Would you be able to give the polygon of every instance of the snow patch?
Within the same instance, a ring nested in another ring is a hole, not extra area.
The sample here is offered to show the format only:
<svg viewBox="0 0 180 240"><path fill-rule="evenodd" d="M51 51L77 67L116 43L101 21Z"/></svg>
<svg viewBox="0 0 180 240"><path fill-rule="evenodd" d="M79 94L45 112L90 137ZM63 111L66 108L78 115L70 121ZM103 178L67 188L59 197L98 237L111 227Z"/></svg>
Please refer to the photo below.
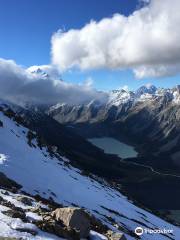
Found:
<svg viewBox="0 0 180 240"><path fill-rule="evenodd" d="M4 164L7 160L8 158L5 154L1 154L0 152L0 164Z"/></svg>
<svg viewBox="0 0 180 240"><path fill-rule="evenodd" d="M108 238L103 235L91 230L90 233L90 240L108 240Z"/></svg>

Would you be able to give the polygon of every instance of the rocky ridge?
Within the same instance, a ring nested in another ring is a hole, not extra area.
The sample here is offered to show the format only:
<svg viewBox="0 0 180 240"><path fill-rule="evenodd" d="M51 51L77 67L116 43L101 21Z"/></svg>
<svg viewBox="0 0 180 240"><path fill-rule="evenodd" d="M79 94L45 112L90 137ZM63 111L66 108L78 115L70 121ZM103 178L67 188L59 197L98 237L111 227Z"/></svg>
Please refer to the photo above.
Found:
<svg viewBox="0 0 180 240"><path fill-rule="evenodd" d="M131 91L121 89L121 90L110 91L108 101L101 104L95 100L90 102L89 104L75 106L64 104L59 104L50 108L47 113L62 124L73 126L79 133L88 138L88 131L95 135L109 135L118 138L118 135L126 135L140 145L144 152L148 153L152 153L155 155L166 155L178 166L180 166L179 160L180 152L180 107L180 85L170 89L155 88L157 87L150 85L148 86L144 86L133 92ZM84 132L80 130L84 128Z"/></svg>

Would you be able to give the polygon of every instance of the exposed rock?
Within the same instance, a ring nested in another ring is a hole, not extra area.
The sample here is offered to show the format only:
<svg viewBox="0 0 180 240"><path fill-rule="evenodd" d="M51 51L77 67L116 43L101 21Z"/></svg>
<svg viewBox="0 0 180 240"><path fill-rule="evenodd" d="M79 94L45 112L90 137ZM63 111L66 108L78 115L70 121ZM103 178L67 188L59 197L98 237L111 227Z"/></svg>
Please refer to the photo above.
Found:
<svg viewBox="0 0 180 240"><path fill-rule="evenodd" d="M81 238L85 238L88 237L90 230L90 218L88 214L80 208L67 207L65 208L59 208L52 212L52 214L51 214L54 219L59 222L63 222L64 225L73 229L74 229L79 232Z"/></svg>
<svg viewBox="0 0 180 240"><path fill-rule="evenodd" d="M26 205L31 206L32 206L32 204L33 200L31 198L24 196L18 196L16 199Z"/></svg>
<svg viewBox="0 0 180 240"><path fill-rule="evenodd" d="M110 231L108 231L107 234L108 239L111 240L127 240L127 239L123 233L117 233Z"/></svg>
<svg viewBox="0 0 180 240"><path fill-rule="evenodd" d="M4 173L0 172L0 187L5 188L3 189L7 189L14 193L16 193L18 190L19 189L22 187L14 181L10 179L7 177L6 176Z"/></svg>
<svg viewBox="0 0 180 240"><path fill-rule="evenodd" d="M80 239L79 232L75 231L77 230L71 229L72 228L66 226L61 222L60 221L58 222L55 220L51 218L53 217L46 215L43 219L43 221L39 221L37 224L38 227L44 231L46 231L50 233L54 234L60 237L62 237L69 240L78 240Z"/></svg>
<svg viewBox="0 0 180 240"><path fill-rule="evenodd" d="M49 200L51 199L46 199L42 197L38 194L34 195L36 196L32 196L36 199L34 200L41 202L49 207L50 209L55 210L56 208L60 208L64 206L63 205L56 202Z"/></svg>
<svg viewBox="0 0 180 240"><path fill-rule="evenodd" d="M8 191L4 191L3 194L7 196L9 196L10 195Z"/></svg>
<svg viewBox="0 0 180 240"><path fill-rule="evenodd" d="M15 210L11 209L7 210L2 212L2 213L12 218L19 218L25 220L26 218L26 216L24 212L22 211Z"/></svg>
<svg viewBox="0 0 180 240"><path fill-rule="evenodd" d="M108 227L101 222L101 221L96 218L91 214L90 216L90 220L91 230L95 230L94 231L99 233L104 234L108 231Z"/></svg>
<svg viewBox="0 0 180 240"><path fill-rule="evenodd" d="M48 212L48 209L43 208L40 206L36 206L38 207L32 208L31 207L30 212L37 213L38 215L42 215Z"/></svg>
<svg viewBox="0 0 180 240"><path fill-rule="evenodd" d="M8 201L2 197L0 195L0 204L4 206L13 209L11 210L22 211L24 210L19 207L16 207L14 204L9 201Z"/></svg>

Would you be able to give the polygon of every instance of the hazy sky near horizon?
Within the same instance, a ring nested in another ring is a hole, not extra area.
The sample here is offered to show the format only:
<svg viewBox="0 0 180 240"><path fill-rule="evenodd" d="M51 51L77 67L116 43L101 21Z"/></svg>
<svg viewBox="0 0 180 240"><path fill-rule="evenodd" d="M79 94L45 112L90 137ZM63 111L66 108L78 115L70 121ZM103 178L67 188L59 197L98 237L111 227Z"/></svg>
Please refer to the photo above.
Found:
<svg viewBox="0 0 180 240"><path fill-rule="evenodd" d="M53 63L64 69L61 74L62 78L67 82L80 84L86 81L92 83L94 88L105 90L119 88L127 86L131 89L135 89L144 84L151 83L163 87L170 87L180 83L179 66L179 56L174 56L180 46L173 48L170 47L167 51L172 52L174 51L174 55L163 54L165 47L161 49L162 57L157 59L158 67L153 65L152 61L156 62L156 58L151 52L161 47L162 43L151 45L152 41L145 46L146 36L134 40L134 34L129 35L133 42L130 41L128 47L124 45L129 41L127 32L134 32L133 26L138 29L139 23L146 21L146 12L136 17L132 17L135 11L140 12L144 5L143 1L135 0L93 0L89 1L77 0L0 0L0 58L9 59L13 60L18 64L27 67L34 65L43 65ZM155 12L159 9L155 6L149 10L151 15L158 23L156 34L166 34L167 29L159 33L158 30L161 26L161 14ZM169 23L168 0L165 0L167 9L163 10L167 14L167 19L162 20ZM148 46L149 59L145 54L138 58L133 55L141 55ZM119 48L123 48L123 53L121 58L115 55ZM168 39L167 44L175 43L172 41L178 40L179 34L172 39ZM64 36L56 34L59 29L65 32ZM109 41L114 52L108 50L108 59L105 50L110 48ZM117 30L118 25L126 33L122 34ZM108 23L98 23L106 18L110 19ZM92 20L96 21L86 28L84 26ZM178 20L174 19L171 24L178 24ZM70 29L78 29L78 32L72 33ZM99 52L99 45L105 51ZM133 52L129 50L129 46L134 47ZM167 71L172 72L172 76L168 76ZM117 41L112 42L113 36ZM93 47L88 39L94 43ZM113 18L114 13L119 15ZM55 36L54 41L52 41L52 36ZM71 44L71 39L76 44ZM160 2L163 0L152 0ZM89 37L86 32L90 32ZM138 46L139 41L142 46ZM77 69L72 68L76 65ZM137 51L134 51L137 45ZM99 55L95 54L96 50ZM81 44L83 38L83 46ZM139 80L138 76L142 76Z"/></svg>

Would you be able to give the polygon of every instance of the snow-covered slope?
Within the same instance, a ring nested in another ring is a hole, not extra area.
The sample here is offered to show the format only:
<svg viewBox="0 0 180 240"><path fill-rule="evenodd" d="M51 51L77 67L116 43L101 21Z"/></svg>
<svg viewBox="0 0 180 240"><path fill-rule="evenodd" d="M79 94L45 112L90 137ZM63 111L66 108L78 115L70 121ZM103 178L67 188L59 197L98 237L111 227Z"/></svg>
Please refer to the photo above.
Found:
<svg viewBox="0 0 180 240"><path fill-rule="evenodd" d="M40 149L37 144L36 139L32 140L32 144L28 144L27 136L29 129L19 125L0 111L0 120L2 124L0 128L0 171L6 174L11 179L23 186L23 190L33 195L38 194L45 198L53 198L56 202L61 203L66 206L73 205L77 205L86 209L111 228L116 230L120 229L126 233L127 239L135 239L133 234L134 230L137 226L141 226L142 228L159 229L172 229L174 233L167 236L161 234L145 234L141 236L141 239L174 239L178 240L180 235L180 229L172 225L144 210L134 205L124 196L116 190L112 188L105 182L101 179L92 178L82 175L81 171L69 165L68 159L61 157L50 156L46 148ZM1 227L5 223L0 223Z"/></svg>
<svg viewBox="0 0 180 240"><path fill-rule="evenodd" d="M8 240L12 239L35 240L62 240L65 238L61 238L53 234L50 234L46 232L41 230L36 226L38 222L43 220L43 218L38 212L37 214L37 209L43 209L49 211L49 207L41 202L38 201L32 197L30 197L21 193L13 193L10 191L5 190L0 188L0 239ZM91 229L89 236L89 240L108 240L105 236L92 230ZM19 218L10 215L13 212L12 207L15 212L15 208L24 213L26 219L25 221ZM26 199L27 202L22 202L21 198L22 199Z"/></svg>
<svg viewBox="0 0 180 240"><path fill-rule="evenodd" d="M0 203L0 238L2 237L6 238L10 237L12 238L23 239L44 240L56 240L61 239L54 235L44 232L37 228L35 224L29 223L25 223L19 218L11 218L11 217L4 214L4 212L9 210L10 208L6 206L2 206ZM31 213L30 210L34 209L39 206L36 200L34 198L32 201L32 206L29 206L22 203L21 202L16 200L19 196L23 196L22 195L16 194L11 193L11 192L0 189L0 198L5 199L3 200L7 201L12 204L16 207L26 210L26 216L34 220L38 220L41 218L35 213ZM29 232L21 231L16 230L19 229L27 229ZM37 232L36 236L33 236L30 232L36 232ZM40 205L44 208L46 206Z"/></svg>
<svg viewBox="0 0 180 240"><path fill-rule="evenodd" d="M120 104L124 104L128 102L129 101L133 101L134 97L134 93L127 90L123 90L124 89L120 90L114 90L109 93L109 97L108 104L110 105L119 106Z"/></svg>

